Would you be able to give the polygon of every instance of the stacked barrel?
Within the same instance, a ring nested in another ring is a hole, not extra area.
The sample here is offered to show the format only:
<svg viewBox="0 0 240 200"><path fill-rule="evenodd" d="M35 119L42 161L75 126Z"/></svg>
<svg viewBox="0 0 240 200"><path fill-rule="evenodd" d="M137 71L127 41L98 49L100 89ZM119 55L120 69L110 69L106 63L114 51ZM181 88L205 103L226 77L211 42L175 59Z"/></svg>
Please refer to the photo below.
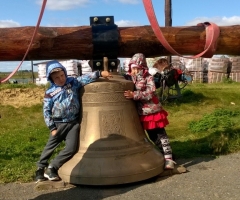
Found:
<svg viewBox="0 0 240 200"><path fill-rule="evenodd" d="M128 72L129 68L129 66L128 65L131 59L132 58L126 58L123 62L123 67L122 67L124 72Z"/></svg>
<svg viewBox="0 0 240 200"><path fill-rule="evenodd" d="M71 76L76 77L78 74L78 62L75 60L59 60L59 61L66 69L68 77L69 76Z"/></svg>
<svg viewBox="0 0 240 200"><path fill-rule="evenodd" d="M181 62L183 58L178 56L172 56L171 59L171 63L174 63Z"/></svg>
<svg viewBox="0 0 240 200"><path fill-rule="evenodd" d="M215 57L211 58L209 63L208 66L208 82L211 83L223 82L226 79L228 79L230 71L230 62L228 57Z"/></svg>
<svg viewBox="0 0 240 200"><path fill-rule="evenodd" d="M42 62L44 63L34 64L37 65L38 69L38 78L36 78L36 84L39 85L43 85L47 84L48 80L47 82L46 73L46 62Z"/></svg>
<svg viewBox="0 0 240 200"><path fill-rule="evenodd" d="M184 63L185 67L189 73L190 74L192 75L192 83L208 83L208 73L207 60L205 60L202 58L197 58L193 59L183 58L183 60L182 62Z"/></svg>
<svg viewBox="0 0 240 200"><path fill-rule="evenodd" d="M89 62L91 60L79 60L80 67L80 71L82 71L78 74L86 74L92 72L92 68L90 67Z"/></svg>
<svg viewBox="0 0 240 200"><path fill-rule="evenodd" d="M230 71L229 78L234 81L236 82L240 82L240 56L236 56L238 57L231 57L229 58L231 66L230 64L231 71L230 69Z"/></svg>

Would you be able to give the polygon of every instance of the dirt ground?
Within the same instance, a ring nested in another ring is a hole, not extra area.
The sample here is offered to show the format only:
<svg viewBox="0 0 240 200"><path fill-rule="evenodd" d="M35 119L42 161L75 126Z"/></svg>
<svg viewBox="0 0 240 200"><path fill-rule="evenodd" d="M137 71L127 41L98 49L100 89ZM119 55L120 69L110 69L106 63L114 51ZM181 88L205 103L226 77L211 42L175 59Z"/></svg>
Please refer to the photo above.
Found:
<svg viewBox="0 0 240 200"><path fill-rule="evenodd" d="M30 106L44 102L43 101L44 93L45 89L43 88L15 88L11 89L8 89L0 90L0 104L3 105L9 105L13 106L17 108L23 106L29 107Z"/></svg>

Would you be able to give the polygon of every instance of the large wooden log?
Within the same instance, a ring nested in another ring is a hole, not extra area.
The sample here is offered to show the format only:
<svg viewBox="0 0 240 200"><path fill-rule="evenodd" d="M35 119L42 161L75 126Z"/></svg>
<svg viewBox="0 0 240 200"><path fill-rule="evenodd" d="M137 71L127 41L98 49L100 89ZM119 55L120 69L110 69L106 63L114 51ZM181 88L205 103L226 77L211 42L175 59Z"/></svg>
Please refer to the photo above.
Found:
<svg viewBox="0 0 240 200"><path fill-rule="evenodd" d="M80 26L78 27L40 27L33 44L25 60L71 59L92 59L93 53L92 35L91 26ZM119 57L130 57L137 52L142 52L148 57L152 57L164 55L171 55L161 44L155 36L150 26L141 26L137 27L119 27L118 29L120 34L119 41ZM194 26L189 27L163 27L161 29L166 39L173 48L179 53L183 55L196 55L204 50L206 32L204 27ZM22 60L29 44L35 27L16 27L14 28L0 28L0 61L17 61ZM217 49L215 54L240 55L240 25L234 26L224 26L219 28L221 32L218 41Z"/></svg>

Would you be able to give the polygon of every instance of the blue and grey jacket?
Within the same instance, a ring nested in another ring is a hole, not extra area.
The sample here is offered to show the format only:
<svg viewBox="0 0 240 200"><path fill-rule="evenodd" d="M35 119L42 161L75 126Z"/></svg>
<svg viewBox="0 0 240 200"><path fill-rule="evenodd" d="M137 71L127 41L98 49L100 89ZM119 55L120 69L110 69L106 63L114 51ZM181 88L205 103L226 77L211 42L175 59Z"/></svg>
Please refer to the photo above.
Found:
<svg viewBox="0 0 240 200"><path fill-rule="evenodd" d="M51 131L57 128L56 127L55 122L69 122L74 120L78 118L80 109L79 93L79 89L83 86L90 83L95 81L101 76L101 72L97 71L80 76L76 78L67 76L67 72L64 66L63 66L57 61L54 60L47 63L46 70L47 79L51 84L49 88L45 93L44 100L43 113L45 122L48 127ZM62 68L66 76L66 82L64 86L58 86L51 80L50 76L50 72L56 68Z"/></svg>

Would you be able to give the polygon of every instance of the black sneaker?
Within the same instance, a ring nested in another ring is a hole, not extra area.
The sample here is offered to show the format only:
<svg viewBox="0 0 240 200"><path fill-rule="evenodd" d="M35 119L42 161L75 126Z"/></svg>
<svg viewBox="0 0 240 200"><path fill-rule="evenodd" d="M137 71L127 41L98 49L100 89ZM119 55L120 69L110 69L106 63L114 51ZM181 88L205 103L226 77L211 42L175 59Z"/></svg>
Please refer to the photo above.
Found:
<svg viewBox="0 0 240 200"><path fill-rule="evenodd" d="M44 168L38 168L35 173L36 174L36 178L35 178L37 182L45 181L46 179L44 176Z"/></svg>
<svg viewBox="0 0 240 200"><path fill-rule="evenodd" d="M47 168L47 169L44 174L44 177L48 178L49 180L54 181L60 180L60 178L59 178L57 170L54 168Z"/></svg>

